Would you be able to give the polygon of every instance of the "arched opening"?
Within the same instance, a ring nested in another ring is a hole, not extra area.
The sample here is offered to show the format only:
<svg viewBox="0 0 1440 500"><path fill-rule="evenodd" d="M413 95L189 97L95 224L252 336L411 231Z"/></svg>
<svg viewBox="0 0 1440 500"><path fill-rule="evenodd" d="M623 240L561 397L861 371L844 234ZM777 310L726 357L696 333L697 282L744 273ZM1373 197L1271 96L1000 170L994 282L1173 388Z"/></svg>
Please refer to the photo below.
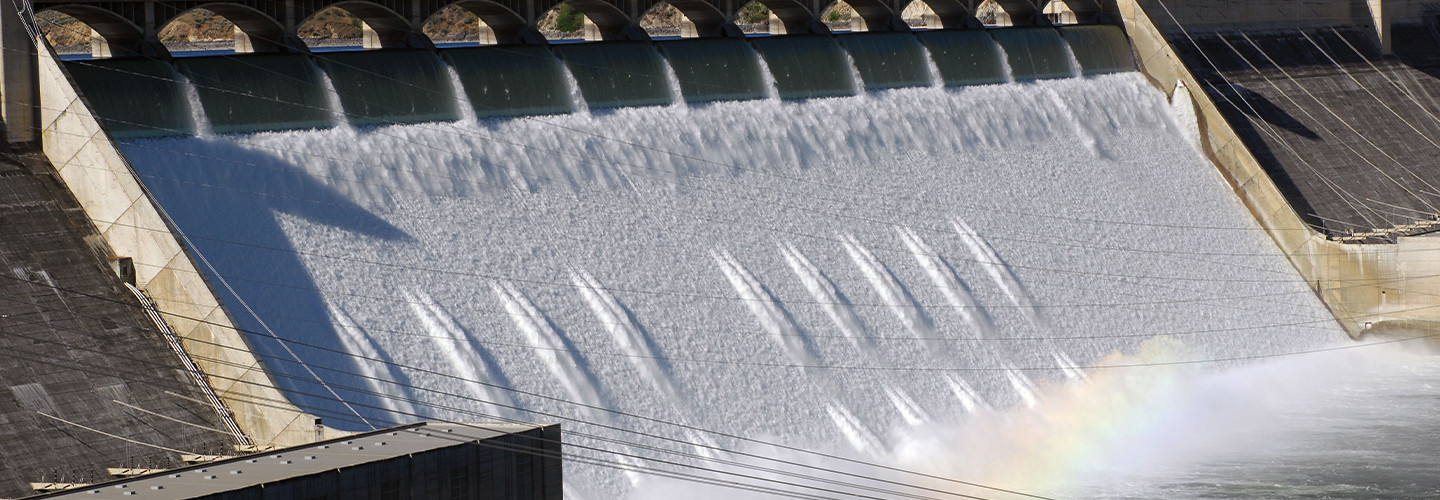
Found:
<svg viewBox="0 0 1440 500"><path fill-rule="evenodd" d="M1073 25L1079 22L1076 12L1063 0L1051 0L1042 11L1043 15L1047 18L1052 25Z"/></svg>
<svg viewBox="0 0 1440 500"><path fill-rule="evenodd" d="M605 0L566 0L546 12L539 22L537 27L546 38L553 41L578 40L592 41L607 40L628 40L649 41L649 36L637 26L631 24L630 18L623 12Z"/></svg>
<svg viewBox="0 0 1440 500"><path fill-rule="evenodd" d="M977 7L975 17L983 24L988 27L1006 27L1014 25L1010 15L996 0L986 0Z"/></svg>
<svg viewBox="0 0 1440 500"><path fill-rule="evenodd" d="M838 0L822 11L820 19L832 32L837 31L863 32L868 31L907 31L908 29L898 15L883 2L879 0Z"/></svg>
<svg viewBox="0 0 1440 500"><path fill-rule="evenodd" d="M757 0L752 0L738 10L733 22L744 34L769 34L773 31L771 27L772 24L780 25L780 29L783 30L783 25L778 17L771 11L769 7Z"/></svg>
<svg viewBox="0 0 1440 500"><path fill-rule="evenodd" d="M243 52L236 45L236 34L238 29L233 22L207 9L197 8L181 14L167 23L159 30L158 39L172 55L185 55L196 52L230 51Z"/></svg>
<svg viewBox="0 0 1440 500"><path fill-rule="evenodd" d="M172 54L182 55L200 52L212 53L218 50L240 53L258 52L293 51L299 50L299 43L287 38L281 24L262 12L240 4L224 3L211 3L202 5L179 13L161 25L157 38Z"/></svg>
<svg viewBox="0 0 1440 500"><path fill-rule="evenodd" d="M945 27L936 13L929 4L922 0L914 0L903 9L900 16L911 29L937 29Z"/></svg>
<svg viewBox="0 0 1440 500"><path fill-rule="evenodd" d="M358 49L363 48L363 40L364 22L344 9L332 6L321 10L310 17L297 27L297 35L310 49L319 51L330 50Z"/></svg>
<svg viewBox="0 0 1440 500"><path fill-rule="evenodd" d="M662 1L649 8L640 18L639 26L653 39L693 38L697 36L695 25L679 9L668 3Z"/></svg>
<svg viewBox="0 0 1440 500"><path fill-rule="evenodd" d="M821 11L820 20L833 32L867 31L863 19L856 15L853 7L843 0L837 0Z"/></svg>
<svg viewBox="0 0 1440 500"><path fill-rule="evenodd" d="M483 45L496 44L541 44L544 38L519 15L505 6L490 0L460 0L435 13L422 26L421 31L433 42L439 44Z"/></svg>
<svg viewBox="0 0 1440 500"><path fill-rule="evenodd" d="M34 17L37 26L53 49L64 58L85 58L90 56L92 52L92 41L100 37L89 25L70 15L56 11L48 10L37 13ZM105 43L101 37L100 43Z"/></svg>
<svg viewBox="0 0 1440 500"><path fill-rule="evenodd" d="M63 44L76 53L83 53L83 45L88 42L91 58L103 58L126 55L163 56L164 47L147 47L144 42L143 29L110 11L94 6L71 4L44 10L36 14L37 23L52 45Z"/></svg>
<svg viewBox="0 0 1440 500"><path fill-rule="evenodd" d="M479 16L457 4L452 4L437 12L424 22L421 30L435 45L492 45L497 43L494 32Z"/></svg>
<svg viewBox="0 0 1440 500"><path fill-rule="evenodd" d="M349 1L337 3L314 13L303 21L297 29L297 35L312 50L325 51L388 48L422 48L431 46L430 41L421 33L412 29L406 18L381 5L365 1Z"/></svg>
<svg viewBox="0 0 1440 500"><path fill-rule="evenodd" d="M589 39L586 32L586 28L595 26L584 14L569 3L562 3L548 10L540 19L537 24L538 29L547 40L554 41L581 41Z"/></svg>
<svg viewBox="0 0 1440 500"><path fill-rule="evenodd" d="M683 15L683 20L681 37L740 37L744 34L732 23L732 19L715 6L713 2L705 0L667 0L656 4L667 3ZM693 30L693 34L688 33Z"/></svg>
<svg viewBox="0 0 1440 500"><path fill-rule="evenodd" d="M820 18L804 4L796 0L754 0L740 7L730 16L735 26L744 25L749 27L740 30L745 33L767 33L771 35L794 34L829 34L828 30ZM691 19L699 23L695 15L687 12ZM678 5L681 0L670 0Z"/></svg>

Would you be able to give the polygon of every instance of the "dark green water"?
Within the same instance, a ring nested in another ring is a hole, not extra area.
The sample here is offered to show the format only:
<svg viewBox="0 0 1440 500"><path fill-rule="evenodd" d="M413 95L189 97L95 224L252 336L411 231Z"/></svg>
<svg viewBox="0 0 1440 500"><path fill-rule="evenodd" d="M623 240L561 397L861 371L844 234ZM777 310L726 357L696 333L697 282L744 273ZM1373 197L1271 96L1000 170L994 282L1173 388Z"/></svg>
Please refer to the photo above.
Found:
<svg viewBox="0 0 1440 500"><path fill-rule="evenodd" d="M1008 28L989 31L991 35L1003 48L1016 81L1026 81L1067 78L1075 76L1066 44L1054 28Z"/></svg>
<svg viewBox="0 0 1440 500"><path fill-rule="evenodd" d="M1085 75L1105 74L1132 71L1136 69L1134 57L1127 38L1119 27L1104 25L1091 25L1089 26L1069 26L1059 28L1061 35L1069 44Z"/></svg>
<svg viewBox="0 0 1440 500"><path fill-rule="evenodd" d="M838 39L851 56L867 90L877 90L894 88L927 86L931 84L925 51L912 33L857 33L837 36Z"/></svg>
<svg viewBox="0 0 1440 500"><path fill-rule="evenodd" d="M674 70L686 102L694 103L727 100L739 100L758 99L766 97L765 81L754 52L743 39L691 39L660 42L656 44Z"/></svg>
<svg viewBox="0 0 1440 500"><path fill-rule="evenodd" d="M341 52L319 54L315 56L327 73L339 97L348 120L351 124L359 126L436 121L451 121L459 118L446 69L434 52L421 50L388 50L383 51Z"/></svg>
<svg viewBox="0 0 1440 500"><path fill-rule="evenodd" d="M935 30L915 33L918 40L927 47L944 81L947 86L981 85L1005 83L1007 79L1005 68L1006 62L1002 59L996 44L987 32L978 30Z"/></svg>
<svg viewBox="0 0 1440 500"><path fill-rule="evenodd" d="M239 56L190 57L177 60L177 66L193 82L213 131L219 133L238 133L277 130L327 128L333 125L333 118L316 69L307 56L298 54L255 54Z"/></svg>
<svg viewBox="0 0 1440 500"><path fill-rule="evenodd" d="M195 131L180 75L167 63L148 60L92 60L65 62L67 68L104 126L116 138L132 138L189 134L193 135Z"/></svg>
<svg viewBox="0 0 1440 500"><path fill-rule="evenodd" d="M483 118L500 116L537 115L567 113L574 110L564 80L560 61L544 46L505 46L499 47L459 48L441 50L441 55L455 70L463 85L466 96L477 117Z"/></svg>
<svg viewBox="0 0 1440 500"><path fill-rule="evenodd" d="M556 45L554 49L573 75L588 106L592 109L670 104L673 99L664 70L664 61L652 44L644 42L605 42L595 43Z"/></svg>
<svg viewBox="0 0 1440 500"><path fill-rule="evenodd" d="M846 54L834 37L826 36L801 36L800 35L751 39L750 43L763 57L775 80L780 97L784 99L800 99L854 95L855 88Z"/></svg>

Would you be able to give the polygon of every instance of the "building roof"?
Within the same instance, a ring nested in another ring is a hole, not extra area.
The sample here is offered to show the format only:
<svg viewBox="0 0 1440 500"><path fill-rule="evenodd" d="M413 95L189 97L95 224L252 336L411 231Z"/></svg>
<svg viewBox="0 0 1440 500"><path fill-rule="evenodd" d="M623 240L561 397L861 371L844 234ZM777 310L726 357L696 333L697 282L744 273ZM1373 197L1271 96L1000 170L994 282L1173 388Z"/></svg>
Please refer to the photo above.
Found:
<svg viewBox="0 0 1440 500"><path fill-rule="evenodd" d="M222 493L379 461L431 451L543 428L539 425L493 423L469 424L428 422L403 426L304 445L211 462L44 495L36 498L76 498L97 499L192 498Z"/></svg>
<svg viewBox="0 0 1440 500"><path fill-rule="evenodd" d="M14 154L0 149L0 499L34 494L29 482L94 482L108 479L109 467L167 468L183 464L177 452L210 453L231 448L236 439L226 434L217 410L203 402L204 396L184 372L184 367L103 257L104 245L86 216L40 154Z"/></svg>

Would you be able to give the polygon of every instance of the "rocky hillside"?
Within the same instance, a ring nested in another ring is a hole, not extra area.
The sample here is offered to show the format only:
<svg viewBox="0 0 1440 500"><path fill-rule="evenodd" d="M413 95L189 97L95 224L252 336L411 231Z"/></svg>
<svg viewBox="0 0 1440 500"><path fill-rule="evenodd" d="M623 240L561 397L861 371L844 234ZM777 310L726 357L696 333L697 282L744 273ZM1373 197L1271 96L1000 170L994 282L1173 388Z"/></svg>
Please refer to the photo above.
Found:
<svg viewBox="0 0 1440 500"><path fill-rule="evenodd" d="M226 42L234 39L234 24L222 17L206 9L195 9L179 16L164 27L159 34L160 41L171 47L188 45ZM344 10L332 7L321 11L299 27L296 33L302 38L324 44L358 43L362 35L362 21ZM35 16L50 43L61 52L81 52L89 50L90 29L71 16L52 11L44 11ZM441 42L448 41L475 40L479 29L479 20L475 14L453 4L431 17L422 27L422 31L433 40ZM584 15L563 3L542 17L536 28L551 38L571 38L581 36ZM661 3L652 8L641 18L640 25L654 36L678 36L685 18L680 11L669 4ZM757 3L744 9L742 16L756 23L762 22L770 12Z"/></svg>

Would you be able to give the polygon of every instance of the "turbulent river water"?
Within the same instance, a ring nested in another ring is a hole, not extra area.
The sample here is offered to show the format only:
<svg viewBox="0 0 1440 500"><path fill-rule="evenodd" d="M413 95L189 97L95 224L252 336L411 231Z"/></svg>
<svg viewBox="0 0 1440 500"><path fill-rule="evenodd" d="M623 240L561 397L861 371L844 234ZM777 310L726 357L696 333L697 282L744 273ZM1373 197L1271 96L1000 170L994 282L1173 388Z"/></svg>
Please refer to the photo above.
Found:
<svg viewBox="0 0 1440 500"><path fill-rule="evenodd" d="M204 261L207 273L291 399L339 426L359 429L427 418L560 422L567 435L566 494L578 498L730 498L734 491L619 469L638 465L751 483L754 479L684 465L787 481L804 463L992 499L1006 493L783 449L780 445L993 486L1062 497L1419 496L1435 493L1435 476L1420 459L1434 443L1407 418L1433 406L1436 363L1393 346L1293 355L1346 344L1343 333L1216 173L1192 148L1164 97L1134 73L963 88L913 88L803 101L766 100L631 108L541 117L128 141L124 153ZM270 334L303 342L290 346L329 386L320 386ZM791 463L758 462L746 453L780 457Z"/></svg>

